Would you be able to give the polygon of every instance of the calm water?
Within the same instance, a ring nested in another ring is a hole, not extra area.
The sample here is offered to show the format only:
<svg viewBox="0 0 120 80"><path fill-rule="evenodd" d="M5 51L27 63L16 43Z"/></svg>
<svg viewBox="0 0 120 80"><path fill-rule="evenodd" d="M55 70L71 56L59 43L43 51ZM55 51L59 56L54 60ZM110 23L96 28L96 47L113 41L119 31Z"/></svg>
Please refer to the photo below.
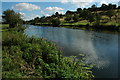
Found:
<svg viewBox="0 0 120 80"><path fill-rule="evenodd" d="M64 28L54 27L45 27L29 25L28 26L25 32L28 36L32 36L45 38L49 40L54 41L63 51L63 55L65 56L69 56L74 55L76 56L80 54L81 52L86 54L87 60L86 58L86 63L92 63L97 65L93 70L93 74L98 78L117 78L118 76L118 34L99 33L97 32L81 30L73 29Z"/></svg>

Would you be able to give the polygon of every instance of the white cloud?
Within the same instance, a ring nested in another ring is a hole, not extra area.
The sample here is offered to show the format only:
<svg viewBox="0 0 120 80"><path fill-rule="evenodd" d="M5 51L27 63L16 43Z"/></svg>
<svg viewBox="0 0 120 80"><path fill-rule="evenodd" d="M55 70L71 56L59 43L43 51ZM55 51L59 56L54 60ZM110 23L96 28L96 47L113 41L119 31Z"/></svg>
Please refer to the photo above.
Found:
<svg viewBox="0 0 120 80"><path fill-rule="evenodd" d="M69 1L67 0L61 0L61 3L67 3Z"/></svg>
<svg viewBox="0 0 120 80"><path fill-rule="evenodd" d="M24 18L24 20L31 20L37 17L41 17L41 16L34 14L30 14L32 15L26 15Z"/></svg>
<svg viewBox="0 0 120 80"><path fill-rule="evenodd" d="M19 12L19 13L21 16L22 17L26 16L25 15L25 13Z"/></svg>
<svg viewBox="0 0 120 80"><path fill-rule="evenodd" d="M63 8L59 7L48 7L46 8L42 11L41 12L42 15L46 16L50 16L55 13L58 12L60 14L64 14L63 10L65 10Z"/></svg>
<svg viewBox="0 0 120 80"><path fill-rule="evenodd" d="M14 9L21 11L24 10L32 11L33 10L37 10L41 8L39 6L28 3L19 3L17 4L11 8Z"/></svg>
<svg viewBox="0 0 120 80"><path fill-rule="evenodd" d="M73 4L74 4L78 7L82 7L82 8L87 6L88 5L95 0L83 0L85 1L81 0L72 0Z"/></svg>
<svg viewBox="0 0 120 80"><path fill-rule="evenodd" d="M104 0L100 1L101 6L103 4L104 4L108 5L109 3Z"/></svg>
<svg viewBox="0 0 120 80"><path fill-rule="evenodd" d="M51 11L60 11L65 9L58 7L57 7L48 7L44 10Z"/></svg>
<svg viewBox="0 0 120 80"><path fill-rule="evenodd" d="M62 0L61 3L68 3L69 2L73 4L78 7L82 7L82 8L88 5L95 0Z"/></svg>
<svg viewBox="0 0 120 80"><path fill-rule="evenodd" d="M40 15L32 14L27 14L20 12L18 13L20 14L22 19L26 21L29 20L31 20L37 17L42 17Z"/></svg>

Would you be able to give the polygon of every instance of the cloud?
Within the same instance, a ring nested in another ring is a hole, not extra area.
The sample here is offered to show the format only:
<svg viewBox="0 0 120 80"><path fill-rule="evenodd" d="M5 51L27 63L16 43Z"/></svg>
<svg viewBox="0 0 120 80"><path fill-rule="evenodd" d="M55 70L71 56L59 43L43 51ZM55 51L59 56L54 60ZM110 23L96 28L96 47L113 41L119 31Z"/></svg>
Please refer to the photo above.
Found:
<svg viewBox="0 0 120 80"><path fill-rule="evenodd" d="M60 14L64 14L63 10L65 10L63 8L59 7L48 7L46 8L42 11L41 12L42 15L46 16L50 16L57 12Z"/></svg>
<svg viewBox="0 0 120 80"><path fill-rule="evenodd" d="M51 16L51 15L44 11L40 11L40 13L44 16Z"/></svg>
<svg viewBox="0 0 120 80"><path fill-rule="evenodd" d="M27 14L20 12L18 13L20 14L22 19L26 21L29 20L31 20L37 17L42 17L40 15L34 14Z"/></svg>
<svg viewBox="0 0 120 80"><path fill-rule="evenodd" d="M26 20L31 20L37 17L41 17L41 16L34 14L29 14L31 15L26 15L24 18L24 20L28 21Z"/></svg>
<svg viewBox="0 0 120 80"><path fill-rule="evenodd" d="M19 12L19 13L21 16L22 17L26 16L25 15L25 13Z"/></svg>
<svg viewBox="0 0 120 80"><path fill-rule="evenodd" d="M39 6L28 3L19 3L17 4L11 8L14 9L15 9L20 11L25 10L29 11L41 9L40 8Z"/></svg>
<svg viewBox="0 0 120 80"><path fill-rule="evenodd" d="M51 11L60 11L65 9L58 7L57 7L48 7L44 10Z"/></svg>
<svg viewBox="0 0 120 80"><path fill-rule="evenodd" d="M62 0L61 3L66 3L71 2L69 3L73 4L78 7L82 7L82 8L88 5L95 0L83 0L85 1L81 0Z"/></svg>
<svg viewBox="0 0 120 80"><path fill-rule="evenodd" d="M101 5L104 4L109 5L107 4L109 3L104 0L102 0L100 3Z"/></svg>
<svg viewBox="0 0 120 80"><path fill-rule="evenodd" d="M69 1L67 0L61 0L61 3L67 3Z"/></svg>

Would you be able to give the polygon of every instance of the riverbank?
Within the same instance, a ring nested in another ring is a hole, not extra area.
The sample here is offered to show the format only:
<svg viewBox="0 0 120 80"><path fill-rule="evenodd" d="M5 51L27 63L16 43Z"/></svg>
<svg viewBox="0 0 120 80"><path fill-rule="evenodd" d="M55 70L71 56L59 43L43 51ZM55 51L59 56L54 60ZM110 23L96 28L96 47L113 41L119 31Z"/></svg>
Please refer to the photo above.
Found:
<svg viewBox="0 0 120 80"><path fill-rule="evenodd" d="M83 30L94 31L106 33L112 33L119 34L120 32L120 26L114 26L116 25L111 26L113 25L109 26L110 25L106 26L96 26L82 25L62 25L58 26L55 27L62 27L74 29L79 29ZM51 24L45 23L47 24L41 23L43 24L31 24L33 25L42 26L46 27L44 26L48 27L51 27L53 25Z"/></svg>
<svg viewBox="0 0 120 80"><path fill-rule="evenodd" d="M29 37L24 34L24 29L21 27L10 28L9 25L2 25L3 28L2 33L2 62L3 60L2 76L4 78L73 78L73 79L77 78L81 80L82 79L87 79L92 80L93 76L91 71L92 65L88 65L83 62L84 59L76 60L76 57L74 56L69 57L65 57L62 55L62 51L52 42L49 41L42 38L39 38Z"/></svg>

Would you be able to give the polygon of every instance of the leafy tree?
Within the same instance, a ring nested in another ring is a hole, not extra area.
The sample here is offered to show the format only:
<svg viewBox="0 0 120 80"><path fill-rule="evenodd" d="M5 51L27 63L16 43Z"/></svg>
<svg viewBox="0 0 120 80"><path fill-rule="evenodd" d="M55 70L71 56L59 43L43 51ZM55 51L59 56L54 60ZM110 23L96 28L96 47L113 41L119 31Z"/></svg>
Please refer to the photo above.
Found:
<svg viewBox="0 0 120 80"><path fill-rule="evenodd" d="M118 9L120 9L120 6L118 6Z"/></svg>
<svg viewBox="0 0 120 80"><path fill-rule="evenodd" d="M88 8L88 10L93 11L91 12L96 11L97 11L98 8L97 7L94 3L91 7L92 8Z"/></svg>
<svg viewBox="0 0 120 80"><path fill-rule="evenodd" d="M102 4L100 8L102 10L108 10L108 6L106 4Z"/></svg>
<svg viewBox="0 0 120 80"><path fill-rule="evenodd" d="M67 14L65 20L69 22L72 18L69 14Z"/></svg>
<svg viewBox="0 0 120 80"><path fill-rule="evenodd" d="M95 15L91 13L89 13L89 16L88 14L87 19L90 23L95 21Z"/></svg>
<svg viewBox="0 0 120 80"><path fill-rule="evenodd" d="M72 15L74 12L68 10L65 14L68 15Z"/></svg>
<svg viewBox="0 0 120 80"><path fill-rule="evenodd" d="M57 16L59 16L59 13L57 12L54 14Z"/></svg>
<svg viewBox="0 0 120 80"><path fill-rule="evenodd" d="M60 24L60 20L57 18L53 18L51 21L52 25L58 27Z"/></svg>
<svg viewBox="0 0 120 80"><path fill-rule="evenodd" d="M111 21L111 17L116 14L115 11L111 10L108 10L106 13L106 14L110 19Z"/></svg>
<svg viewBox="0 0 120 80"><path fill-rule="evenodd" d="M95 16L95 23L94 24L95 26L99 26L100 25L100 21L102 16L100 14L96 13Z"/></svg>
<svg viewBox="0 0 120 80"><path fill-rule="evenodd" d="M46 17L44 16L40 18L40 22L42 23L46 22Z"/></svg>
<svg viewBox="0 0 120 80"><path fill-rule="evenodd" d="M116 4L108 4L109 10L112 9L116 9Z"/></svg>
<svg viewBox="0 0 120 80"><path fill-rule="evenodd" d="M41 18L38 17L34 18L33 22L34 24L39 22L41 20L39 19Z"/></svg>
<svg viewBox="0 0 120 80"><path fill-rule="evenodd" d="M81 12L79 17L82 17L83 19L87 19L87 18L91 12L89 10L83 9L85 10L81 10L83 11Z"/></svg>
<svg viewBox="0 0 120 80"><path fill-rule="evenodd" d="M74 22L77 22L79 20L79 16L76 14L74 14L73 18Z"/></svg>
<svg viewBox="0 0 120 80"><path fill-rule="evenodd" d="M77 11L79 13L83 10L80 8L78 8Z"/></svg>
<svg viewBox="0 0 120 80"><path fill-rule="evenodd" d="M20 14L15 12L12 10L9 9L3 12L3 19L5 19L5 22L9 24L11 28L12 27L17 27L22 24L21 14L20 16Z"/></svg>

